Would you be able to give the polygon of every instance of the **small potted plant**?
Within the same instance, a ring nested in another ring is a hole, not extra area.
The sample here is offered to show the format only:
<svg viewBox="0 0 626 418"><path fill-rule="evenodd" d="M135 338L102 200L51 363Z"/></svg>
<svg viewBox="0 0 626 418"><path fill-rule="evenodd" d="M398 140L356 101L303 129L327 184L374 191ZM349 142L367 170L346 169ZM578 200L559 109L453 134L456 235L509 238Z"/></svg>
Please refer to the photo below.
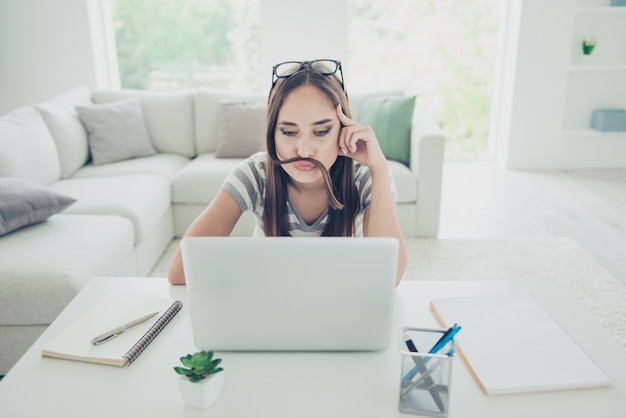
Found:
<svg viewBox="0 0 626 418"><path fill-rule="evenodd" d="M591 38L586 38L582 40L582 47L583 57L586 61L589 59L596 45L596 43L595 39Z"/></svg>
<svg viewBox="0 0 626 418"><path fill-rule="evenodd" d="M180 376L179 381L179 389L185 403L190 406L202 409L206 409L213 404L220 394L223 381L223 368L219 366L222 361L220 358L214 358L214 353L211 351L200 351L180 358L181 363L186 367L175 366L174 369Z"/></svg>

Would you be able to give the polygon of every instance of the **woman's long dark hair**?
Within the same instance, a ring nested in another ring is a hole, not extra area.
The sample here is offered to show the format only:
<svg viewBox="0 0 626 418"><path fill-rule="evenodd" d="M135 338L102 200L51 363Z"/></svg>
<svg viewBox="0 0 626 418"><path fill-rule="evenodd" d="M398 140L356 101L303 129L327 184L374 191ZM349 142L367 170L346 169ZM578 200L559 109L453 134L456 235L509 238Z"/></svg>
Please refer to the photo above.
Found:
<svg viewBox="0 0 626 418"><path fill-rule="evenodd" d="M305 67L287 78L279 78L270 92L268 104L266 143L267 150L266 173L266 187L263 218L265 236L290 236L287 206L287 188L290 178L280 165L303 159L298 158L281 161L277 156L274 136L277 124L278 114L287 95L297 88L307 84L314 86L327 96L334 105L340 104L346 116L351 117L348 100L339 80L334 76L324 75ZM322 233L323 236L353 236L356 230L355 219L360 207L359 199L355 184L353 159L339 155L328 172L321 162L314 159L304 159L314 163L323 174L330 202L328 223Z"/></svg>

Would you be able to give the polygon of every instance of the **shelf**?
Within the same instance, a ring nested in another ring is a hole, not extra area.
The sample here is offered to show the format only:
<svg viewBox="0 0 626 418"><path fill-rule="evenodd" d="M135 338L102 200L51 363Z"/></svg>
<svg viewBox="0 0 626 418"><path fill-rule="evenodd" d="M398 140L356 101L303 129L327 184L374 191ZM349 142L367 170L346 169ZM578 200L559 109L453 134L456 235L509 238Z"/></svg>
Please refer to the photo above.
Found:
<svg viewBox="0 0 626 418"><path fill-rule="evenodd" d="M564 129L561 133L565 136L575 138L591 138L600 140L605 139L620 139L626 140L626 131L611 132L607 132L599 131L591 129L580 129L572 130Z"/></svg>
<svg viewBox="0 0 626 418"><path fill-rule="evenodd" d="M626 63L612 64L597 64L586 63L582 64L570 64L569 71L576 72L589 72L612 71L618 72L621 71L626 71Z"/></svg>
<svg viewBox="0 0 626 418"><path fill-rule="evenodd" d="M626 6L601 6L599 7L579 7L576 12L580 15L587 14L626 14Z"/></svg>
<svg viewBox="0 0 626 418"><path fill-rule="evenodd" d="M612 107L623 108L626 104L626 85L624 81L626 75L626 6L609 6L609 0L577 0L578 5L575 10L573 33L569 60L566 65L567 77L564 109L561 125L561 137L578 144L600 144L603 148L623 150L626 145L626 132L605 132L592 129L590 123L593 110L597 108ZM591 57L583 57L579 41L587 37L594 37L598 42L598 46Z"/></svg>

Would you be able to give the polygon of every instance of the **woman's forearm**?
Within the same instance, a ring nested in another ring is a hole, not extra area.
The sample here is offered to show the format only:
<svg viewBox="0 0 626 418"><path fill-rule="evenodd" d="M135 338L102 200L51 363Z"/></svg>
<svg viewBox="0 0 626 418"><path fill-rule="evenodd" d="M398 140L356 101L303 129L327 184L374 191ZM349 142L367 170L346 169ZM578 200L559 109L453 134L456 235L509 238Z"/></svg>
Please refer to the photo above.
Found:
<svg viewBox="0 0 626 418"><path fill-rule="evenodd" d="M171 284L177 285L181 285L185 284L185 278L182 261L182 257L181 250L179 245L176 249L173 257L170 263L168 274L168 279Z"/></svg>
<svg viewBox="0 0 626 418"><path fill-rule="evenodd" d="M389 169L386 165L370 169L372 178L371 205L367 212L364 227L364 235L372 237L395 237L399 242L399 249L398 272L396 284L398 285L405 271L407 258L404 238L399 223L396 210L396 205L393 198L389 178Z"/></svg>

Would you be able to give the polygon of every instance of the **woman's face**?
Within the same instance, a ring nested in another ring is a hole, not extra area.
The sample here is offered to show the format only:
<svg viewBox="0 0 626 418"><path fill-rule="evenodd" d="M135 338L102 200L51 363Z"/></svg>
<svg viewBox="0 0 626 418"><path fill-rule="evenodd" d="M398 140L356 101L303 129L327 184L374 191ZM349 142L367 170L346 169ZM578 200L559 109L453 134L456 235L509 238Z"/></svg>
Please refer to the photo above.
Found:
<svg viewBox="0 0 626 418"><path fill-rule="evenodd" d="M337 158L339 152L338 145L338 139L341 127L334 105L318 88L310 85L304 85L292 91L285 99L279 112L274 137L277 155L280 160L284 160L297 157L304 158L312 158L321 162L328 171ZM311 183L323 181L322 173L313 163L306 161L297 161L282 166L289 176L298 183Z"/></svg>

